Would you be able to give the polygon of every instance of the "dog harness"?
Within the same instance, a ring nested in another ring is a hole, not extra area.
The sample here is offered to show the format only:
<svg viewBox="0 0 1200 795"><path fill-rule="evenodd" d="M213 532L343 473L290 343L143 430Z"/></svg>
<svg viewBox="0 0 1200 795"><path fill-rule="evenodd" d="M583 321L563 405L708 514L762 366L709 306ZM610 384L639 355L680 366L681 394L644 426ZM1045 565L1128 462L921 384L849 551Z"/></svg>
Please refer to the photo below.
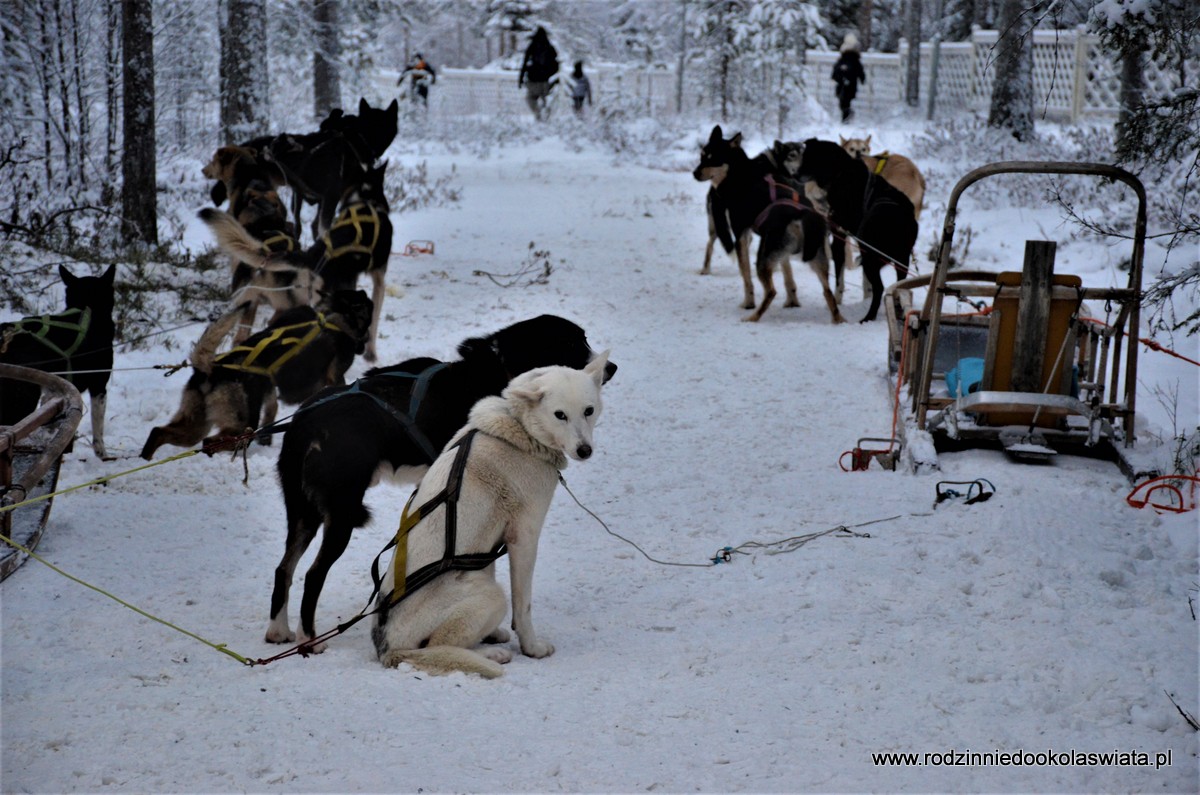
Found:
<svg viewBox="0 0 1200 795"><path fill-rule="evenodd" d="M470 429L454 446L457 450L446 484L436 495L416 510L411 510L417 491L411 496L403 511L400 526L395 536L376 557L372 565L374 589L371 599L380 591L382 582L378 568L379 559L391 548L396 547L393 563L393 590L381 599L383 613L447 571L473 571L485 568L508 551L502 538L490 552L457 554L456 549L457 519L457 505L461 491L464 472L472 441L478 430ZM442 558L426 565L411 574L407 575L407 537L411 530L442 504L446 506L445 527L445 546Z"/></svg>
<svg viewBox="0 0 1200 795"><path fill-rule="evenodd" d="M811 211L812 209L807 203L803 203L801 194L789 184L777 182L771 174L766 174L763 179L768 183L769 202L757 217L752 225L754 231L759 232L761 227L774 209L784 206L803 211Z"/></svg>
<svg viewBox="0 0 1200 795"><path fill-rule="evenodd" d="M294 252L297 246L296 240L285 232L279 231L274 234L262 240L261 245L263 249L268 255Z"/></svg>
<svg viewBox="0 0 1200 795"><path fill-rule="evenodd" d="M228 369L266 377L272 379L285 364L298 355L325 330L344 334L340 328L328 322L322 313L318 313L315 320L276 328L254 344L237 346L215 358L214 365ZM266 362L273 353L276 358Z"/></svg>
<svg viewBox="0 0 1200 795"><path fill-rule="evenodd" d="M85 341L90 325L92 313L91 307L70 309L58 314L27 317L14 322L7 327L0 338L0 353L5 352L12 339L21 334L27 334L37 340L55 356L67 362L67 375L71 372L70 362L71 356L76 353ZM63 348L48 337L53 328L76 332L74 339Z"/></svg>
<svg viewBox="0 0 1200 795"><path fill-rule="evenodd" d="M438 452L415 421L416 415L428 389L429 382L436 373L445 368L447 364L443 362L427 367L419 373L393 372L376 373L373 377L410 378L415 380L409 399L409 403L407 412L401 410L373 392L362 388L363 379L358 379L347 389L329 394L303 406L297 413L309 410L319 405L352 395L360 395L371 399L401 425L410 438L423 452L430 464L437 458ZM269 432L280 432L286 429L286 425L277 423L269 427Z"/></svg>
<svg viewBox="0 0 1200 795"><path fill-rule="evenodd" d="M351 205L342 211L322 239L325 249L322 265L348 254L360 254L371 255L381 236L381 225L378 213L373 205L365 202ZM334 246L334 234L343 229L353 229L353 233L348 242L338 246Z"/></svg>
<svg viewBox="0 0 1200 795"><path fill-rule="evenodd" d="M885 152L874 156L877 160L876 165L872 173L877 176L882 174L890 155L886 150Z"/></svg>

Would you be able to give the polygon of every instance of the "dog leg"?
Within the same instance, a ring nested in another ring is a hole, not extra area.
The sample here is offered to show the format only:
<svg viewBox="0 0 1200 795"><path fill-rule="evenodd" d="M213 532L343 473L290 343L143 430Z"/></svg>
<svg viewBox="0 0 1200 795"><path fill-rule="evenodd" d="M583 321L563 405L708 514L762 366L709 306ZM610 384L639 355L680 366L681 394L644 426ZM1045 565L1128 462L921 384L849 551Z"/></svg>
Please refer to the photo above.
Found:
<svg viewBox="0 0 1200 795"><path fill-rule="evenodd" d="M90 397L92 428L93 449L98 458L105 459L107 455L104 439L107 392L92 393Z"/></svg>
<svg viewBox="0 0 1200 795"><path fill-rule="evenodd" d="M744 298L740 308L747 309L755 308L754 290L751 273L749 250L751 233L747 229L737 241L737 255L739 270L743 280L744 292Z"/></svg>
<svg viewBox="0 0 1200 795"><path fill-rule="evenodd" d="M151 460L156 450L165 444L183 447L190 447L201 441L211 426L206 410L205 399L197 390L185 389L180 408L168 425L153 427L141 451L141 457L147 460Z"/></svg>
<svg viewBox="0 0 1200 795"><path fill-rule="evenodd" d="M864 252L862 256L862 265L864 274L872 291L870 307L866 315L861 322L875 321L881 301L883 292L883 286L881 277L882 261L877 254Z"/></svg>
<svg viewBox="0 0 1200 795"><path fill-rule="evenodd" d="M786 299L783 307L798 307L801 305L797 294L797 289L789 257L782 258L781 267L784 279Z"/></svg>
<svg viewBox="0 0 1200 795"><path fill-rule="evenodd" d="M838 301L835 297L830 287L828 274L829 264L822 251L817 254L819 255L808 263L810 267L817 276L822 285L824 297L831 314L831 319L834 324L844 323L845 321L840 312Z"/></svg>
<svg viewBox="0 0 1200 795"><path fill-rule="evenodd" d="M540 525L528 526L506 532L510 563L510 585L512 593L512 627L518 634L522 653L533 658L542 658L553 654L555 648L552 644L538 639L532 623L531 611L533 570L536 562L538 537L540 532Z"/></svg>
<svg viewBox="0 0 1200 795"><path fill-rule="evenodd" d="M341 557L349 543L353 528L326 516L325 531L317 556L305 576L304 592L302 597L300 615L300 641L304 642L316 637L315 622L315 613L318 600L329 571L334 563ZM321 653L325 648L324 642L312 646L309 650L313 653Z"/></svg>
<svg viewBox="0 0 1200 795"><path fill-rule="evenodd" d="M761 238L756 260L756 271L764 292L761 305L751 314L742 319L746 322L758 322L772 302L777 293L774 287L773 278L773 272L780 260L787 261L787 253L780 255L780 251L777 247L780 241L774 236ZM794 292L795 286L793 282L792 287Z"/></svg>
<svg viewBox="0 0 1200 795"><path fill-rule="evenodd" d="M712 229L711 219L710 222L710 232L705 254L704 263L699 273L701 275L707 275L711 274L711 260L716 238L715 232Z"/></svg>
<svg viewBox="0 0 1200 795"><path fill-rule="evenodd" d="M311 506L304 506L302 515L295 518L289 517L288 532L284 556L275 570L269 623L265 637L266 641L272 643L289 643L294 641L296 636L290 629L288 614L288 605L290 589L296 567L317 533L321 522L319 515Z"/></svg>
<svg viewBox="0 0 1200 795"><path fill-rule="evenodd" d="M386 288L385 281L386 272L383 268L370 271L370 276L373 285L372 298L373 303L371 321L364 353L364 359L369 362L375 362L377 357L376 350L376 340Z"/></svg>

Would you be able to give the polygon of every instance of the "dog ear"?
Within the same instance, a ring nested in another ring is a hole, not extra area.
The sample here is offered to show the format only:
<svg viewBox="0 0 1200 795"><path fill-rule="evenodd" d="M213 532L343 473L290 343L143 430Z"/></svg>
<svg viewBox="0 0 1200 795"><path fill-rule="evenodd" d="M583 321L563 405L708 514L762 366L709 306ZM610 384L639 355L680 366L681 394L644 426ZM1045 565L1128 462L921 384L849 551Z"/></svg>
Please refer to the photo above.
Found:
<svg viewBox="0 0 1200 795"><path fill-rule="evenodd" d="M78 277L73 274L63 265L59 265L59 272L62 282L69 287L74 285L78 281Z"/></svg>
<svg viewBox="0 0 1200 795"><path fill-rule="evenodd" d="M392 118L394 120L398 117L398 100L394 98L388 107L387 107L386 111Z"/></svg>
<svg viewBox="0 0 1200 795"><path fill-rule="evenodd" d="M115 283L116 263L112 263L109 267L100 277L110 287Z"/></svg>
<svg viewBox="0 0 1200 795"><path fill-rule="evenodd" d="M844 138L844 137L839 134L839 140L841 147L845 147L849 140Z"/></svg>
<svg viewBox="0 0 1200 795"><path fill-rule="evenodd" d="M734 134L734 135L729 141L730 147L741 148L742 134L739 132Z"/></svg>
<svg viewBox="0 0 1200 795"><path fill-rule="evenodd" d="M519 387L506 389L504 394L508 399L525 405L530 408L538 406L544 398L544 394L539 387Z"/></svg>
<svg viewBox="0 0 1200 795"><path fill-rule="evenodd" d="M365 99L360 97L359 108L359 117L364 117L369 109L370 111L370 107Z"/></svg>
<svg viewBox="0 0 1200 795"><path fill-rule="evenodd" d="M611 351L607 349L597 356L583 368L583 372L590 375L598 388L602 386L609 357Z"/></svg>
<svg viewBox="0 0 1200 795"><path fill-rule="evenodd" d="M714 143L723 141L723 134L720 125L715 125L710 135L709 143Z"/></svg>
<svg viewBox="0 0 1200 795"><path fill-rule="evenodd" d="M864 140L864 145L867 149L869 151L870 149L871 135L868 135Z"/></svg>

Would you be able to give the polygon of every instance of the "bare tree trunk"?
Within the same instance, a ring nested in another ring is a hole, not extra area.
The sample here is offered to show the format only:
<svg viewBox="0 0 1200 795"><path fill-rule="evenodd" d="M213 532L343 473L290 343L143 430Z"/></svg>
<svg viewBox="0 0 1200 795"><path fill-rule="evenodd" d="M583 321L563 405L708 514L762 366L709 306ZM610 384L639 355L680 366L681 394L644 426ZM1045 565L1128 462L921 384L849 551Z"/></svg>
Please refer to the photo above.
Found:
<svg viewBox="0 0 1200 795"><path fill-rule="evenodd" d="M315 0L313 11L316 41L313 63L314 91L314 109L316 118L321 119L326 117L332 109L341 107L341 90L339 64L341 54L340 39L339 8L336 0Z"/></svg>
<svg viewBox="0 0 1200 795"><path fill-rule="evenodd" d="M78 179L81 186L87 187L87 174L86 161L91 149L90 135L91 131L89 106L85 99L84 80L82 66L86 55L81 48L79 32L78 10L79 0L70 0L69 15L72 34L72 44L73 56L72 60L76 110L78 114L79 138Z"/></svg>
<svg viewBox="0 0 1200 795"><path fill-rule="evenodd" d="M226 13L222 23L222 63L225 67L221 90L221 120L223 137L227 141L239 141L265 134L267 128L268 110L266 10L265 0L225 0Z"/></svg>
<svg viewBox="0 0 1200 795"><path fill-rule="evenodd" d="M906 67L905 96L906 104L912 107L918 107L920 98L921 23L922 0L908 0L905 34L908 44L908 61Z"/></svg>
<svg viewBox="0 0 1200 795"><path fill-rule="evenodd" d="M988 123L989 127L1009 130L1016 139L1026 141L1034 134L1032 48L1032 16L1026 0L1005 0L1000 10L999 29L1000 36L995 48L995 74Z"/></svg>
<svg viewBox="0 0 1200 795"><path fill-rule="evenodd" d="M859 7L857 15L857 24L859 32L860 46L860 52L866 52L872 47L872 28L873 0L863 0Z"/></svg>
<svg viewBox="0 0 1200 795"><path fill-rule="evenodd" d="M1147 45L1143 40L1120 54L1121 69L1120 98L1120 109L1115 128L1117 133L1118 151L1129 150L1130 124L1144 100L1145 86L1145 75L1144 70Z"/></svg>
<svg viewBox="0 0 1200 795"><path fill-rule="evenodd" d="M122 159L122 191L123 239L127 244L139 241L148 244L157 245L155 100L152 4L143 0L122 0L123 24L123 96L124 149Z"/></svg>
<svg viewBox="0 0 1200 795"><path fill-rule="evenodd" d="M106 0L105 14L106 18L105 90L106 108L106 123L104 169L102 195L102 202L106 204L113 202L113 182L117 169L118 154L117 147L117 136L119 124L119 107L121 72L121 7L120 0Z"/></svg>
<svg viewBox="0 0 1200 795"><path fill-rule="evenodd" d="M29 5L30 12L36 14L40 43L40 47L34 48L37 61L35 68L37 74L42 102L41 117L44 169L47 187L53 186L53 152L51 118L52 114L50 91L50 79L49 54L51 50L51 37L44 10L39 8L36 2Z"/></svg>
<svg viewBox="0 0 1200 795"><path fill-rule="evenodd" d="M58 102L60 114L59 133L63 148L65 174L67 188L73 187L78 167L75 161L78 156L70 97L71 93L68 78L70 71L68 67L65 49L66 39L61 0L53 0L52 7L54 16L55 32L54 70L58 78Z"/></svg>

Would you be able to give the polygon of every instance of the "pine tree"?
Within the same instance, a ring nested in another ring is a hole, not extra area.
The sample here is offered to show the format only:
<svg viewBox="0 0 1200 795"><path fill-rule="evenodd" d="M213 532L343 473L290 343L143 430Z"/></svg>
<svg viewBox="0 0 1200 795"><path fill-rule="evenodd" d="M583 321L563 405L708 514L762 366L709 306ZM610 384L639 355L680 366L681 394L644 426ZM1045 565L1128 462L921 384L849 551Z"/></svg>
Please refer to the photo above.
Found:
<svg viewBox="0 0 1200 795"><path fill-rule="evenodd" d="M313 59L314 112L316 118L324 118L332 110L341 106L341 89L339 63L341 53L340 46L339 3L335 0L314 0L313 19L315 37Z"/></svg>
<svg viewBox="0 0 1200 795"><path fill-rule="evenodd" d="M1033 25L1031 10L1026 0L1003 0L999 22L1000 36L995 48L995 75L987 126L1007 130L1019 141L1029 140L1034 134L1034 106L1032 36Z"/></svg>

